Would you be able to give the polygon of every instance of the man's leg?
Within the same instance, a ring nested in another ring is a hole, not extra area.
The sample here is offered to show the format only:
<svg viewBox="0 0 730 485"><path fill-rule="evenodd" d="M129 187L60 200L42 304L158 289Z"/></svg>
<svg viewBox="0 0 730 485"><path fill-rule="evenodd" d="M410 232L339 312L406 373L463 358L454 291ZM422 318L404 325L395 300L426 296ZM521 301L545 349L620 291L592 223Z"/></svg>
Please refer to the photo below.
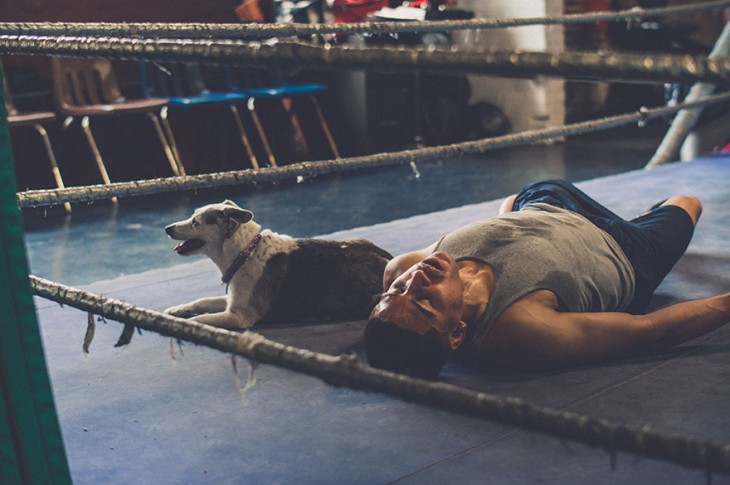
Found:
<svg viewBox="0 0 730 485"><path fill-rule="evenodd" d="M696 226L702 212L702 205L698 197L678 195L679 196L672 196L661 204L661 206L676 206L685 210L692 220L694 226Z"/></svg>
<svg viewBox="0 0 730 485"><path fill-rule="evenodd" d="M515 193L503 200L499 208L498 214L502 214L514 211L513 210L514 202L518 194Z"/></svg>
<svg viewBox="0 0 730 485"><path fill-rule="evenodd" d="M590 197L571 183L560 179L551 179L535 182L524 187L514 198L510 196L505 200L500 208L501 213L511 210L519 210L527 205L538 203L545 203L581 214L602 229L607 230L607 226L624 219Z"/></svg>
<svg viewBox="0 0 730 485"><path fill-rule="evenodd" d="M585 216L602 228L606 229L605 225L623 219L599 203L594 200L572 184L563 180L544 180L530 184L521 190L520 193L509 196L500 205L499 214L514 211L517 204L517 210L530 203L543 202L575 211ZM682 208L690 217L695 227L702 212L702 205L698 198L693 196L676 195L669 198L656 206L676 206ZM650 210L641 215L649 214Z"/></svg>
<svg viewBox="0 0 730 485"><path fill-rule="evenodd" d="M641 313L649 304L654 291L687 249L702 211L702 204L697 197L680 195L671 197L633 220L614 225L612 234L629 258L634 268L636 277L636 286L635 297L628 311L632 313Z"/></svg>

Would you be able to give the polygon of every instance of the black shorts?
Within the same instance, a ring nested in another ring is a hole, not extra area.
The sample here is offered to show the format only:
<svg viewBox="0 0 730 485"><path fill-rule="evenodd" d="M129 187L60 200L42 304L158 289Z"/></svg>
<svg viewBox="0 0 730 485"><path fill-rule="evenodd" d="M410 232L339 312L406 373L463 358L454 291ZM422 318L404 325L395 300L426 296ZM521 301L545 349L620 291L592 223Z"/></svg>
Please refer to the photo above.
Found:
<svg viewBox="0 0 730 485"><path fill-rule="evenodd" d="M646 213L629 221L623 219L598 203L570 183L563 180L545 180L533 183L522 189L514 201L513 210L517 211L528 205L541 202L573 211L582 215L612 236L623 250L633 267L635 274L635 294L626 312L637 314L644 312L649 304L654 291L685 251L693 235L694 226L688 213L678 206L660 206L661 202L655 205Z"/></svg>

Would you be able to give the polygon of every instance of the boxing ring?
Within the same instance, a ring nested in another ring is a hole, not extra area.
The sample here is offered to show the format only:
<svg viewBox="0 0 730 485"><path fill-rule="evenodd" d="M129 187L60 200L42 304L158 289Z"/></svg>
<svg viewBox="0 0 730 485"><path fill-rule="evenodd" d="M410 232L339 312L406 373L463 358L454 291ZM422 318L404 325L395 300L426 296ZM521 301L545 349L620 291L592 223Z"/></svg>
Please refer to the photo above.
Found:
<svg viewBox="0 0 730 485"><path fill-rule="evenodd" d="M448 363L440 387L374 371L360 364L363 321L308 325L256 326L263 337L195 328L183 320L146 313L204 295L219 293L218 273L206 260L86 284L81 292L32 278L36 309L71 476L79 483L196 483L361 483L473 481L528 483L540 480L567 483L597 482L690 483L730 470L727 370L730 363L730 330L724 328L663 354L539 375L478 373L459 361ZM706 208L689 250L657 292L655 305L727 292L730 263L728 216L730 155L718 154L684 164L672 164L590 180L578 187L627 218L669 195L679 193L698 195ZM411 163L417 173L416 163L568 135L584 125L545 132L340 161L307 162L286 167L16 194L20 207L86 201L299 177L306 180L335 170ZM453 228L497 212L497 200L324 235L328 237L365 237L394 254L425 246ZM176 345L150 331L133 337L132 344L114 349L121 326L88 322L107 312L106 319L121 320L274 365L257 365L250 383L245 360L239 359L233 380L231 360L201 345ZM666 71L648 75L713 82L727 78L722 61L698 62L699 70L667 58ZM665 108L647 109L598 124L635 123L665 115ZM95 333L89 358L83 360L80 339L93 327ZM124 56L145 55L148 40L140 50L125 50ZM722 94L693 103L713 103L727 98ZM101 298L111 298L103 309L89 307ZM611 78L611 63L604 63L601 75ZM537 57L537 64L562 65ZM113 41L103 55L115 55ZM524 58L509 61L523 66ZM281 368L302 370L307 376ZM54 44L46 38L39 45Z"/></svg>
<svg viewBox="0 0 730 485"><path fill-rule="evenodd" d="M242 395L237 390L247 382L248 363L238 360L239 384L235 381L230 358L201 346L185 345L171 356L169 339L145 331L125 347L114 348L122 327L98 322L87 361L81 355L88 314L38 298L37 307L69 461L77 482L187 483L194 480L215 483L319 483L444 483L449 481L531 483L538 479L560 483L705 483L704 471L616 451L614 469L607 450L404 401L387 395L330 386L317 379L265 364L255 370L256 384ZM724 328L664 354L545 374L492 374L474 371L458 362L448 362L440 381L476 391L520 398L532 404L684 436L725 443L730 427L727 411L730 394L725 384L730 366L730 328ZM730 156L721 155L684 164L670 164L651 171L641 170L587 181L578 185L625 216L632 215L672 192L702 194L705 210L689 251L657 291L656 304L725 292L730 264L728 216ZM221 290L217 269L206 259L83 286L85 290L154 310ZM445 231L498 210L498 200L331 234L327 237L365 237L396 253L424 246ZM255 330L273 341L335 356L355 352L362 358L361 340L365 321L313 325L261 326ZM714 483L722 483L725 477L715 476Z"/></svg>

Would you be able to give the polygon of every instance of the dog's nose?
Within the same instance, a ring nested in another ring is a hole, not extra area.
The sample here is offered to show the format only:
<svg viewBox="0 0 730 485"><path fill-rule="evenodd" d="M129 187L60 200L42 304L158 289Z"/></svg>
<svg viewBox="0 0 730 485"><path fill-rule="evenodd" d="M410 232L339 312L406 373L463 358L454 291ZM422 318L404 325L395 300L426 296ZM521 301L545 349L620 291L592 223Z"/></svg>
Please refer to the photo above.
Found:
<svg viewBox="0 0 730 485"><path fill-rule="evenodd" d="M172 225L168 225L170 226L165 227L165 232L170 236L172 236L174 233L174 226Z"/></svg>

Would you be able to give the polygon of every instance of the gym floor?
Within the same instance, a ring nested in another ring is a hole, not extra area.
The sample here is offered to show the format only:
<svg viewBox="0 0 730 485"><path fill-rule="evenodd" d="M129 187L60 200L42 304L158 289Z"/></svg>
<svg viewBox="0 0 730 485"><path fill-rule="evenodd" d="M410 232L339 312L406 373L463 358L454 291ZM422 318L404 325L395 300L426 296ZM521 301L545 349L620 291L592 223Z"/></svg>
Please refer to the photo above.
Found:
<svg viewBox="0 0 730 485"><path fill-rule="evenodd" d="M168 339L146 332L121 349L113 346L122 328L114 322L99 324L88 357L80 350L88 316L80 311L37 298L37 309L66 450L75 483L560 483L706 483L704 471L619 453L614 468L609 452L514 428L431 409L383 395L330 387L317 380L270 366L257 367L255 385L242 394L249 364L239 359L236 372L229 356L195 345L174 346ZM418 175L408 166L330 176L304 182L144 198L77 206L69 217L59 208L24 213L31 273L155 310L222 291L216 268L204 258L186 259L174 254L163 226L188 216L195 207L228 198L253 211L262 226L295 236L366 237L395 254L427 245L452 228L496 212L500 199L539 178L565 177L624 217L633 215L673 193L697 194L704 201L706 209L689 250L659 290L654 304L727 292L730 264L727 217L730 159L724 155L647 171L641 170L657 145L656 133L631 131L582 137L562 143L497 151L481 156L418 166ZM670 433L724 442L730 433L728 377L730 366L730 329L722 329L670 352L614 363L541 374L478 373L458 362L448 362L441 379L479 391L522 398L536 404ZM327 353L361 352L362 321L326 324L262 326L258 330L272 340Z"/></svg>

